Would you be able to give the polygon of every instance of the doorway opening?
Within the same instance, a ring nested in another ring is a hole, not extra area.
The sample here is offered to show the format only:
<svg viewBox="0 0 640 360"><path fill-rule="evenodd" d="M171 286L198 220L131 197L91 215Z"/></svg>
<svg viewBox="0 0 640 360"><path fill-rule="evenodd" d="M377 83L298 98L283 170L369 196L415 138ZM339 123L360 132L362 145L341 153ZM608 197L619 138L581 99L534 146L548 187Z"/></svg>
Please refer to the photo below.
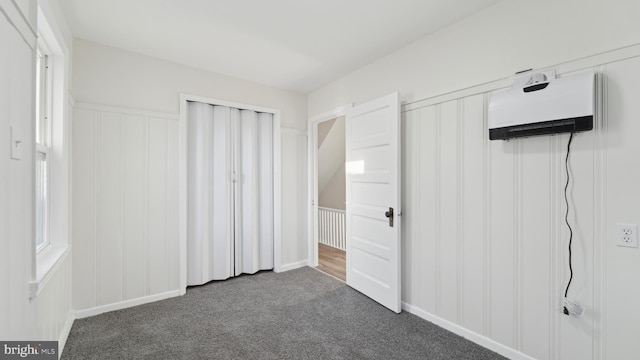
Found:
<svg viewBox="0 0 640 360"><path fill-rule="evenodd" d="M346 215L345 148L345 116L338 117L318 123L315 142L316 166L316 179L317 188L316 199L317 209L315 223L316 223L317 249L316 253L318 257L317 269L329 274L343 281L346 281Z"/></svg>
<svg viewBox="0 0 640 360"><path fill-rule="evenodd" d="M359 291L384 306L397 313L401 312L401 229L400 166L401 162L400 143L400 108L399 93L395 92L370 101L340 109L309 119L310 131L310 187L313 191L310 204L309 221L314 225L309 227L309 266L319 266L318 243L322 243L320 225L320 198L327 199L322 194L334 197L341 189L330 191L321 184L323 168L322 149L344 149L344 159L338 162L344 175L326 177L330 179L344 178L345 236L345 281L347 285ZM344 114L344 141L336 141L332 147L328 134L341 128L334 124L339 122L339 117ZM336 119L332 128L328 131L318 124ZM340 170L334 168L333 175Z"/></svg>

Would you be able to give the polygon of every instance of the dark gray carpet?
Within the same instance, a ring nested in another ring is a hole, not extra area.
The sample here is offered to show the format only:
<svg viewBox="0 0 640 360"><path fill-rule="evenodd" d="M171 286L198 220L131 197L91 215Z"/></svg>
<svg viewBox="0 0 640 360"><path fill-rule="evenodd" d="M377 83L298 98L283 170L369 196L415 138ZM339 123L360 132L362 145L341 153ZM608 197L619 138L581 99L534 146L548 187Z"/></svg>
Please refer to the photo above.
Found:
<svg viewBox="0 0 640 360"><path fill-rule="evenodd" d="M62 355L62 359L113 359L136 358L163 359L505 359L499 355L406 312L395 314L337 280L310 268L304 268L282 273L264 272L249 276L243 276L188 289L187 295L75 321Z"/></svg>

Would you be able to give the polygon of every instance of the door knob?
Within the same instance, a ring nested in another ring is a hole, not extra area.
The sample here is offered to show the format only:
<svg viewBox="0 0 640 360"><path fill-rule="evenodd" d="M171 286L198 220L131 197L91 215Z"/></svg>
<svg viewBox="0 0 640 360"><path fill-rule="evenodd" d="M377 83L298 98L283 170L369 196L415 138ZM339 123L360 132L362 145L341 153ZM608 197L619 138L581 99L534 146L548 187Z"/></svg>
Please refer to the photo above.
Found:
<svg viewBox="0 0 640 360"><path fill-rule="evenodd" d="M389 220L389 226L392 227L393 227L394 209L391 207L389 207L389 210L385 212L385 218L386 216Z"/></svg>

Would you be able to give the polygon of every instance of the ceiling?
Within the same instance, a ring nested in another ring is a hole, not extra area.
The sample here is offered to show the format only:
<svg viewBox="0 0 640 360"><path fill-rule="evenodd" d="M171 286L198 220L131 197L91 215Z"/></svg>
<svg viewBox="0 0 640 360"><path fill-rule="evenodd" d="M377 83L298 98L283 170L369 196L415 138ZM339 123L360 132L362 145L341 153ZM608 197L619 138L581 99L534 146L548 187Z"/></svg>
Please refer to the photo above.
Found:
<svg viewBox="0 0 640 360"><path fill-rule="evenodd" d="M500 0L108 0L59 0L72 31L74 37L123 49L283 89L306 93L315 89L437 30L494 4Z"/></svg>

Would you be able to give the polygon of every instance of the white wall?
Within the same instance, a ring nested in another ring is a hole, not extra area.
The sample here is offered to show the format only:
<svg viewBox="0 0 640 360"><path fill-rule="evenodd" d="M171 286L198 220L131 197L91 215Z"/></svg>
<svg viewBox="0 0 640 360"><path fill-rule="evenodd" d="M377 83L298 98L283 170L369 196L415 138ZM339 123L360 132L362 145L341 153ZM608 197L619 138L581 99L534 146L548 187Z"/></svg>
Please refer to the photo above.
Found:
<svg viewBox="0 0 640 360"><path fill-rule="evenodd" d="M77 100L82 102L177 114L179 113L179 94L183 93L264 107L279 109L282 113L282 127L301 129L306 129L306 95L282 90L223 75L212 73L162 60L77 39L74 47L73 91Z"/></svg>
<svg viewBox="0 0 640 360"><path fill-rule="evenodd" d="M605 106L594 131L576 136L572 152L571 220L574 225L574 280L569 297L588 308L581 318L562 316L560 303L568 277L567 260L568 231L563 225L563 164L567 135L532 138L506 142L488 142L486 124L487 87L474 95L460 93L403 106L403 297L405 309L516 358L528 356L543 359L623 359L640 357L640 344L633 338L640 330L640 316L634 306L640 299L632 274L640 273L640 251L615 247L615 224L621 222L640 223L639 205L625 200L640 198L637 185L640 175L635 167L624 167L635 160L640 150L634 136L640 132L637 84L640 79L640 48L636 47L612 57L602 56L553 68L566 75L566 71L593 67L604 74ZM562 1L527 2L505 1L354 72L309 95L309 114L315 116L351 102L360 102L398 90L406 103L508 77L517 70L553 65L626 46L640 43L640 25L633 17L640 9L637 1ZM506 87L507 80L495 84Z"/></svg>
<svg viewBox="0 0 640 360"><path fill-rule="evenodd" d="M70 329L73 319L71 311L71 256L64 258L52 272L48 281L36 298L30 300L29 283L32 279L34 263L33 249L34 223L34 120L34 57L37 2L24 0L16 3L18 7L9 1L0 3L0 10L5 14L0 14L0 59L0 171L2 175L0 179L0 280L0 338L4 340L59 340L62 346ZM14 126L22 135L22 158L18 160L9 159L9 126ZM55 18L59 13L53 4L44 4L43 11L56 31L66 33L64 20L56 24ZM68 38L60 39L67 42L65 46L71 45ZM19 11L26 11L23 17Z"/></svg>
<svg viewBox="0 0 640 360"><path fill-rule="evenodd" d="M346 196L345 159L345 116L340 116L334 120L322 122L318 124L318 142L319 144L317 152L318 193L318 205L322 207L345 210ZM323 137L324 127L329 127L328 131Z"/></svg>
<svg viewBox="0 0 640 360"><path fill-rule="evenodd" d="M346 208L346 182L345 163L343 162L335 172L320 194L318 196L318 205L321 207L343 210Z"/></svg>
<svg viewBox="0 0 640 360"><path fill-rule="evenodd" d="M179 102L181 93L281 110L282 140L282 174L283 180L282 203L283 222L281 259L284 270L306 261L306 241L300 233L305 227L305 218L297 215L302 212L305 195L298 169L307 167L299 163L300 151L296 139L306 126L306 99L304 95L280 90L77 39L74 49L73 89L77 104L74 122L74 178L75 188L74 205L74 308L83 310L82 316L141 301L175 294L179 287L177 210L178 192L178 134ZM293 183L287 181L292 173L296 176Z"/></svg>
<svg viewBox="0 0 640 360"><path fill-rule="evenodd" d="M510 76L519 70L549 66L640 42L640 27L636 14L640 13L640 2L633 0L542 0L538 1L503 1L479 13L361 68L309 94L308 115L314 116L352 102L363 102L394 91L400 91L402 101L412 101L434 96Z"/></svg>

